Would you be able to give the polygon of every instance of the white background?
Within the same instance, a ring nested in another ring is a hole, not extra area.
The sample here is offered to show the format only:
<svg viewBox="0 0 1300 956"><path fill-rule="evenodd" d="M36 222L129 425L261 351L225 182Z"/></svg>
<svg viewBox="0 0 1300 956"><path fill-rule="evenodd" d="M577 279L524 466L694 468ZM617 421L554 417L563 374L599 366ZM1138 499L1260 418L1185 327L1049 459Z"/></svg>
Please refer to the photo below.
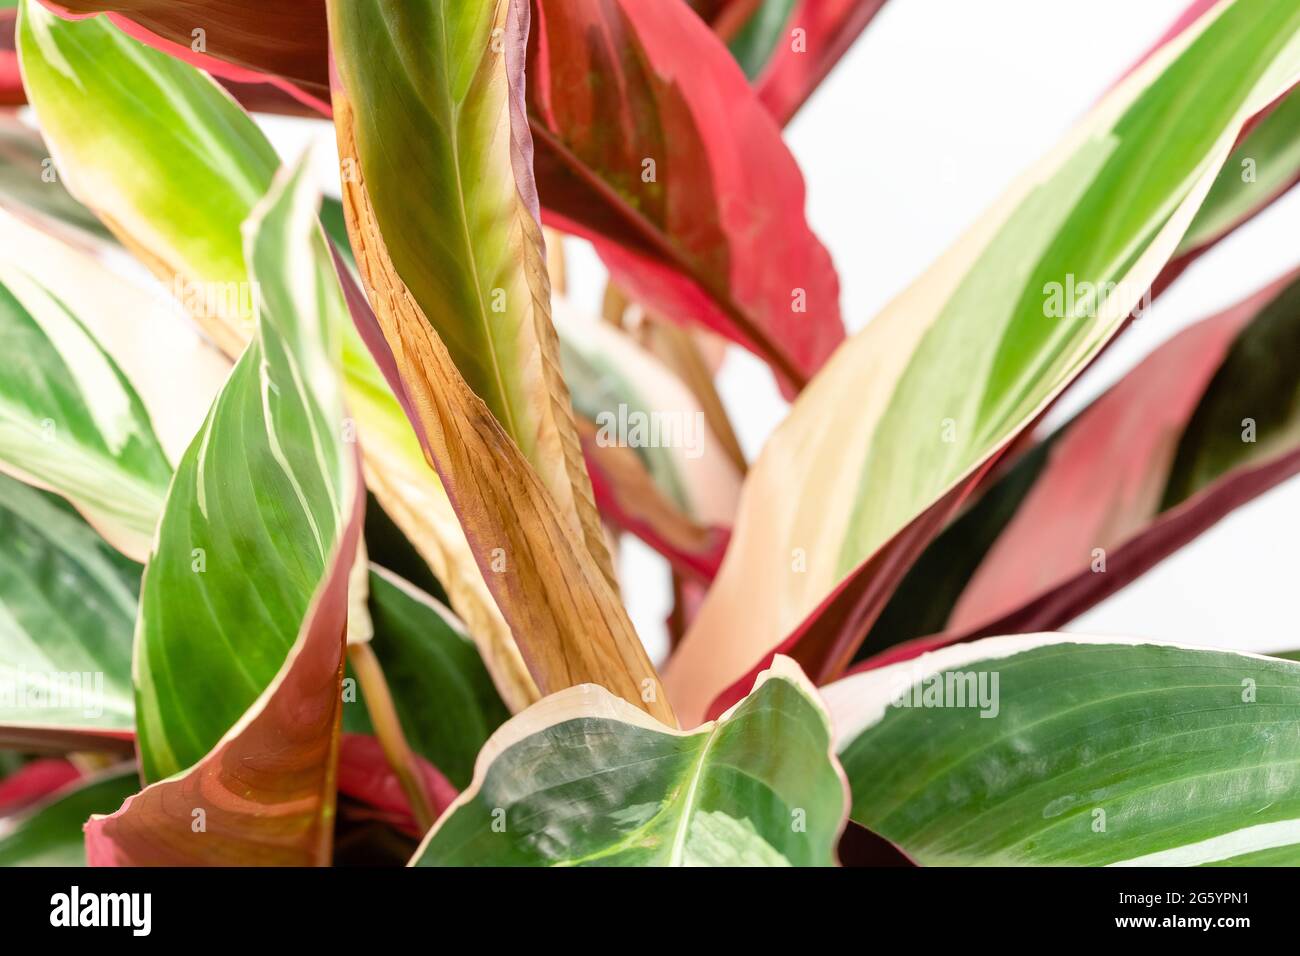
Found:
<svg viewBox="0 0 1300 956"><path fill-rule="evenodd" d="M850 332L862 328L884 304L923 271L1020 172L1032 164L1177 18L1187 0L891 0L786 133L807 180L809 220L834 257L842 282L844 318ZM1294 479L1241 509L1164 563L1068 627L1075 632L1149 637L1254 650L1300 649L1300 479ZM1107 354L1058 407L1056 420L1075 411L1176 331L1247 295L1300 260L1300 195L1293 193L1199 261ZM720 386L748 455L752 458L786 411L763 365L735 349L720 374ZM654 554L626 535L621 562L629 608L643 637L655 653L664 647L663 624L670 602L666 568ZM584 243L567 240L572 296L594 310L603 287L603 270ZM302 131L275 123L276 139L296 154ZM336 175L322 154L322 168Z"/></svg>

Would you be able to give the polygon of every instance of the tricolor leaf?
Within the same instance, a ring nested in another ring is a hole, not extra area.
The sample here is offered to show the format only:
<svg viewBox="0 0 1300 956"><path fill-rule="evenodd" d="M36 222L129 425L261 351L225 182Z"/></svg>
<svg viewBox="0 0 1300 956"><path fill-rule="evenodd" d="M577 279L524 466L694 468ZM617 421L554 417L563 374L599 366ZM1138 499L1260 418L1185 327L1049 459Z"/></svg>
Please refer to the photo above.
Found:
<svg viewBox="0 0 1300 956"><path fill-rule="evenodd" d="M0 346L7 355L23 358L0 366L0 470L65 495L119 550L141 559L148 548L171 468L142 402L113 359L59 296L7 257L0 259Z"/></svg>
<svg viewBox="0 0 1300 956"><path fill-rule="evenodd" d="M1286 1L1221 4L1156 54L1110 93L1049 157L1026 175L956 246L837 353L768 443L746 482L731 548L714 587L669 670L676 703L692 716L730 684L732 700L749 672L777 647L795 656L820 681L844 668L912 556L934 535L995 455L1030 423L1122 327L1180 243L1246 123L1300 80L1300 11Z"/></svg>
<svg viewBox="0 0 1300 956"><path fill-rule="evenodd" d="M196 764L253 705L310 629L310 611L336 563L352 564L343 547L358 534L351 526L359 497L356 446L345 439L345 412L339 379L341 331L349 319L340 291L321 283L322 276L332 279L327 248L315 220L311 196L298 172L249 225L247 252L250 274L260 287L258 332L234 368L204 426L178 465L142 586L136 666L141 763L146 780L168 776Z"/></svg>
<svg viewBox="0 0 1300 956"><path fill-rule="evenodd" d="M40 0L50 9L67 16L87 16L104 12L125 33L156 46L171 55L234 81L246 83L272 82L316 108L328 103L328 78L321 52L325 46L324 0L203 0L187 3L158 0Z"/></svg>
<svg viewBox="0 0 1300 956"><path fill-rule="evenodd" d="M1300 91L1293 91L1253 123L1224 165L1224 174L1217 179L1181 244L1179 253L1186 255L1207 248L1300 181Z"/></svg>
<svg viewBox="0 0 1300 956"><path fill-rule="evenodd" d="M830 728L814 689L788 660L778 659L745 700L715 722L685 733L666 727L600 688L589 685L571 688L544 699L497 731L480 754L473 781L425 839L412 863L422 866L488 865L505 866L826 866L835 864L835 846L844 823L845 789L839 767L830 752Z"/></svg>
<svg viewBox="0 0 1300 956"><path fill-rule="evenodd" d="M908 574L857 656L915 654L922 648L975 636L1042 630L1060 626L1124 586L1228 512L1300 471L1300 374L1290 357L1300 350L1300 275L1293 272L1229 309L1174 336L1066 426L1023 453L930 547Z"/></svg>
<svg viewBox="0 0 1300 956"><path fill-rule="evenodd" d="M229 369L229 363L187 324L176 321L165 293L151 292L74 245L94 234L59 227L57 220L38 215L30 219L0 209L0 331L13 354L25 355L25 362L9 364L3 373L5 426L0 431L0 468L58 492L76 505L117 548L142 561L152 539L173 461L191 441ZM94 217L65 195L69 223ZM108 245L91 238L91 245L101 252Z"/></svg>

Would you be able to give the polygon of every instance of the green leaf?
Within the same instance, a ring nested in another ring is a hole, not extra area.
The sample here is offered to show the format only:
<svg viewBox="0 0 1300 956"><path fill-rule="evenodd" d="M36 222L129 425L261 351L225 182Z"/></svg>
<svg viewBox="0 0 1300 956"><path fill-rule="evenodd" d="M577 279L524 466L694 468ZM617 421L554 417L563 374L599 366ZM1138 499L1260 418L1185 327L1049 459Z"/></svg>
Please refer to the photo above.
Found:
<svg viewBox="0 0 1300 956"><path fill-rule="evenodd" d="M474 781L426 838L413 861L420 866L491 865L620 865L625 866L834 865L836 844L844 823L844 783L830 750L829 726L813 688L791 662L780 658L744 701L717 721L688 732L673 731L595 685L583 685L552 695L510 721L490 740L479 758Z"/></svg>
<svg viewBox="0 0 1300 956"><path fill-rule="evenodd" d="M459 790L469 785L476 755L492 733L509 717L474 645L456 619L431 598L385 570L371 566L369 608L374 627L371 645L381 663L404 733L413 750L438 768ZM373 733L363 696L348 702L344 712L344 731L359 733Z"/></svg>
<svg viewBox="0 0 1300 956"><path fill-rule="evenodd" d="M956 646L910 661L853 675L822 690L836 726L837 747L853 792L851 818L890 840L921 865L1154 865L1249 864L1267 850L1270 863L1300 863L1300 664L1220 650L1072 634L995 638Z"/></svg>
<svg viewBox="0 0 1300 956"><path fill-rule="evenodd" d="M83 826L92 814L110 812L139 789L139 779L134 767L107 771L89 779L77 781L41 804L17 817L0 820L0 866L79 867L87 865Z"/></svg>
<svg viewBox="0 0 1300 956"><path fill-rule="evenodd" d="M0 469L58 492L71 500L102 533L127 554L142 558L151 540L171 469L141 400L114 361L85 326L56 295L10 260L0 261L0 351L22 359L0 365Z"/></svg>
<svg viewBox="0 0 1300 956"><path fill-rule="evenodd" d="M60 499L5 477L0 477L0 584L0 743L62 745L80 739L91 750L97 737L128 739L133 726L131 668L132 633L141 568L115 552Z"/></svg>
<svg viewBox="0 0 1300 956"><path fill-rule="evenodd" d="M137 630L137 709L140 758L146 780L157 780L192 766L208 752L265 691L293 648L337 547L354 494L356 446L345 441L345 413L338 378L342 327L350 321L300 171L248 235L247 257L261 307L258 333L235 367L202 429L178 465L159 530L158 542L145 571Z"/></svg>
<svg viewBox="0 0 1300 956"><path fill-rule="evenodd" d="M206 425L178 466L160 528L158 548L145 569L136 654L138 748L148 786L111 815L94 817L87 825L87 853L92 865L264 864L323 865L330 859L350 579L364 520L357 446L344 439L340 333L348 316L317 217L318 197L310 187L305 160L278 180L246 226L248 269L261 290L257 332L218 398ZM195 839L193 825L201 809L206 837Z"/></svg>

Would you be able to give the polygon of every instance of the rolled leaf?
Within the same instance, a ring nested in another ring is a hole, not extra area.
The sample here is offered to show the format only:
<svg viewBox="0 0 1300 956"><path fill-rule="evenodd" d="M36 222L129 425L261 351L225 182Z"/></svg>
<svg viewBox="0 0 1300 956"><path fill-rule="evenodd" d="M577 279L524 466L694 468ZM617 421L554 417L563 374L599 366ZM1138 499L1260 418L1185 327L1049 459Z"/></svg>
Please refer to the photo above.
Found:
<svg viewBox="0 0 1300 956"><path fill-rule="evenodd" d="M484 402L536 471L560 509L570 520L613 586L615 579L585 471L550 316L550 290L531 166L531 145L522 112L522 48L511 54L506 45L521 45L527 28L527 10L517 2L494 5L450 4L422 0L398 6L367 0L329 5L337 69L344 92L336 92L340 124L345 181L357 165L384 247L414 307L445 345L466 384ZM352 220L353 246L362 250L362 271L382 293L364 258L372 237L360 237Z"/></svg>
<svg viewBox="0 0 1300 956"><path fill-rule="evenodd" d="M93 818L87 826L88 859L95 865L178 865L199 863L324 864L330 857L350 571L360 534L363 502L357 448L343 439L345 414L341 388L341 332L347 319L341 293L318 280L329 273L330 255L316 217L315 201L302 164L274 188L247 226L249 272L262 288L257 332L214 405L209 420L178 466L142 588L136 659L138 746L144 779L156 781L110 816Z"/></svg>
<svg viewBox="0 0 1300 956"><path fill-rule="evenodd" d="M542 294L545 274L539 246L528 237L541 232L526 198L526 162L518 169L509 160L527 156L526 132L514 121L525 21L518 1L478 14L417 4L402 12L370 2L331 7L332 35L340 45L340 69L350 90L335 89L334 103L341 155L355 167L343 180L343 200L353 247L376 308L373 315L364 299L353 296L354 320L407 401L429 461L436 469L473 546L486 579L542 692L595 680L666 720L673 720L654 671L612 585L609 564L596 556L591 521L556 499L551 487L563 476L572 476L571 492L581 491L568 453L539 476L498 415L470 386L441 335L457 317L425 312L385 246L394 224L382 229L366 181L373 146L360 143L376 91L366 70L378 77L409 69L425 74L433 51L447 57L436 73L461 78L454 87L471 105L459 114L468 125L462 151L458 133L454 150L447 129L425 131L434 138L435 161L476 162L509 177L510 196L498 194L487 218L465 222L472 247L481 228L488 262L497 261L510 279L524 284L504 300L508 310L524 308L518 297ZM568 399L556 369L546 374L538 399L551 399L552 425L563 442ZM530 319L544 367L556 348L543 296L530 304ZM411 51L411 58L399 58L391 45L431 34L437 45ZM364 63L350 60L344 47L363 41L379 44L379 53ZM405 41L388 32L385 15L401 19ZM360 89L357 113L348 94L352 87ZM396 77L399 90L410 88L411 78ZM430 269L444 268L439 257L430 257ZM455 181L455 169L434 170ZM417 113L392 122L417 122ZM514 258L495 245L504 241ZM495 286L478 290L488 299ZM380 174L392 171L380 161Z"/></svg>
<svg viewBox="0 0 1300 956"><path fill-rule="evenodd" d="M1052 154L1019 182L953 249L840 350L796 404L747 478L731 549L701 613L668 672L676 705L696 716L728 684L743 685L744 675L780 645L821 681L843 669L920 544L937 532L992 459L1034 419L1121 328L1179 244L1247 120L1294 86L1300 75L1300 10L1279 1L1221 4L1118 85ZM865 611L859 595L868 586L877 592ZM1203 109L1185 110L1186 97L1196 98ZM799 488L799 501L791 508L789 488Z"/></svg>
<svg viewBox="0 0 1300 956"><path fill-rule="evenodd" d="M105 771L92 777L74 781L23 814L0 819L0 866L81 867L87 864L83 825L92 814L109 812L139 789L138 777L133 765Z"/></svg>
<svg viewBox="0 0 1300 956"><path fill-rule="evenodd" d="M938 537L906 578L857 656L864 660L893 648L882 660L971 636L1056 628L1125 585L1228 512L1300 470L1300 372L1289 358L1300 348L1300 273L1291 273L1233 307L1174 336L1065 427L1022 455L959 520ZM924 638L917 644L894 647L909 638Z"/></svg>
<svg viewBox="0 0 1300 956"><path fill-rule="evenodd" d="M24 82L65 183L143 260L232 359L241 353L251 333L256 290L244 262L240 226L270 186L278 161L270 144L254 122L197 69L127 38L103 18L67 22L24 0L21 39ZM451 604L468 625L506 701L518 710L537 698L537 691L477 566L449 502L426 463L401 406L353 328L344 332L344 371L347 396L364 447L368 485L448 588Z"/></svg>
<svg viewBox="0 0 1300 956"><path fill-rule="evenodd" d="M337 379L341 353L340 332L349 319L339 291L318 284L329 255L300 172L279 195L272 195L248 235L249 272L260 287L260 326L176 472L142 587L136 668L141 765L146 779L155 780L184 770L203 758L260 696L309 627L308 611L346 539L356 496L356 447L345 440L343 397ZM193 700L208 701L196 711Z"/></svg>
<svg viewBox="0 0 1300 956"><path fill-rule="evenodd" d="M681 3L648 5L631 0L537 2L537 19L530 39L528 100L542 203L555 226L591 239L619 285L669 319L702 323L755 352L772 366L787 388L799 389L843 339L837 276L827 253L806 224L803 179L779 132L721 42Z"/></svg>
<svg viewBox="0 0 1300 956"><path fill-rule="evenodd" d="M1214 649L1121 639L1043 634L982 640L844 679L823 689L835 726L836 746L853 790L851 818L888 839L921 865L1293 865L1300 860L1300 799L1296 784L1300 739L1293 730L1300 711L1300 664Z"/></svg>
<svg viewBox="0 0 1300 956"><path fill-rule="evenodd" d="M497 731L480 755L473 782L425 838L412 863L418 865L574 866L826 866L835 864L835 846L844 823L845 782L829 749L830 729L814 689L791 662L779 658L746 699L716 722L685 733L664 726L600 688L587 684L544 699Z"/></svg>
<svg viewBox="0 0 1300 956"><path fill-rule="evenodd" d="M133 720L131 677L132 636L141 567L117 554L60 499L0 476L0 537L7 545L0 552L0 745L40 748L129 749Z"/></svg>

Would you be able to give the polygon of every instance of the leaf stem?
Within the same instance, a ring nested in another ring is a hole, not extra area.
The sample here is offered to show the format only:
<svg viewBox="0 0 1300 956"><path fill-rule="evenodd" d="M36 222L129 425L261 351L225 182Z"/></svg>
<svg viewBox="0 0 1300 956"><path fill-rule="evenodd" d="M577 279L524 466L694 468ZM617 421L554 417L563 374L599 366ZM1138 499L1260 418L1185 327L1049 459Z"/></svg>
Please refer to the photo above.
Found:
<svg viewBox="0 0 1300 956"><path fill-rule="evenodd" d="M394 772L411 806L416 823L422 831L427 832L435 821L432 805L415 757L403 732L389 688L380 663L369 643L356 643L348 645L348 654L362 691L374 730L389 765Z"/></svg>

